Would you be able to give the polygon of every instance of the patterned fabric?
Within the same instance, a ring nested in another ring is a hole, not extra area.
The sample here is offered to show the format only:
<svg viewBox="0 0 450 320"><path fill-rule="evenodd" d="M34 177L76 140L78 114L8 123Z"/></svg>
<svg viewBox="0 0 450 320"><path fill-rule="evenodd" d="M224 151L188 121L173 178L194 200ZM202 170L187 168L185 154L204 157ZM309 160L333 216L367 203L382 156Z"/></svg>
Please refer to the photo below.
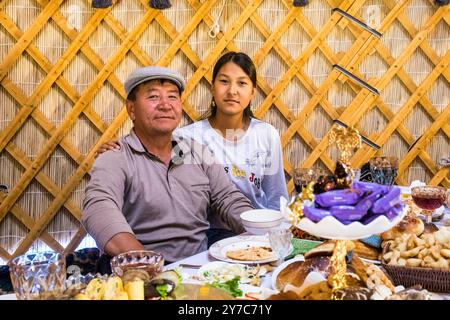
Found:
<svg viewBox="0 0 450 320"><path fill-rule="evenodd" d="M66 255L66 267L68 275L76 273L80 273L85 276L88 273L95 273L97 266L97 262L100 256L100 250L97 248L85 248Z"/></svg>
<svg viewBox="0 0 450 320"><path fill-rule="evenodd" d="M12 293L13 291L13 289L9 274L9 267L5 265L4 266L0 266L0 295L3 294Z"/></svg>

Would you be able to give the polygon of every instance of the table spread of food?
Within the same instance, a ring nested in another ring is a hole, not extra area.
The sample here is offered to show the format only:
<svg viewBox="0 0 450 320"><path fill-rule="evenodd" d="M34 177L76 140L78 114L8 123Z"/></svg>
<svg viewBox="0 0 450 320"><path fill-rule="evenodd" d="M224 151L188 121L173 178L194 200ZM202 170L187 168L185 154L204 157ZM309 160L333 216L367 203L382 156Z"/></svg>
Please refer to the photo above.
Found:
<svg viewBox="0 0 450 320"><path fill-rule="evenodd" d="M381 157L374 163L376 175L384 177L377 182L358 181L349 165L350 150L358 144L357 132L338 129L333 136L341 153L333 174L325 174L323 170L303 169L294 172L295 193L291 199L280 199L280 210L256 209L241 213L241 221L247 232L238 236L226 238L216 242L206 251L165 266L163 254L151 251L132 251L121 254L111 259L112 275L74 274L67 278L54 271L61 267L59 257L52 255L48 265L54 267L46 269L48 288L33 293L34 284L29 282L28 270L20 267L12 269L12 278L16 295L21 299L39 299L138 300L148 299L167 300L249 299L260 300L427 300L450 299L450 215L447 189L415 181L408 187L392 186L396 173L391 159ZM43 265L36 265L30 276Z"/></svg>
<svg viewBox="0 0 450 320"><path fill-rule="evenodd" d="M450 220L450 213L447 206L438 207L438 211L444 210L443 220L431 225L420 218L421 210L412 199L409 188L393 186L383 186L372 183L354 181L351 188L332 190L315 195L312 201L304 201L300 216L295 219L288 219L298 207L295 200L276 213L283 218L277 227L268 227L266 234L247 233L215 242L208 251L164 267L162 255L149 251L127 253L121 258L112 260L113 270L112 275L74 274L66 278L64 290L32 297L36 299L122 300L167 299L207 300L211 299L298 300L405 300L450 299L450 229L447 225ZM279 260L278 243L271 237L276 229L288 233L286 249ZM264 224L265 210L256 210L257 216Z"/></svg>

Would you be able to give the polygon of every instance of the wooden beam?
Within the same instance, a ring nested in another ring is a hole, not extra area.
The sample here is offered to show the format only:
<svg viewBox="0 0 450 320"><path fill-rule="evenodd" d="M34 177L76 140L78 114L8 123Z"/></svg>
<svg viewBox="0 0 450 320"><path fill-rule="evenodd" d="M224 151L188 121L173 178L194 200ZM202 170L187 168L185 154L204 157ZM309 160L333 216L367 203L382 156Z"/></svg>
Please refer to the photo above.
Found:
<svg viewBox="0 0 450 320"><path fill-rule="evenodd" d="M103 17L107 14L108 10L97 10L83 29L51 70L47 74L47 75L40 83L33 93L14 118L9 124L7 128L0 133L0 153L10 140L18 131L31 113L36 109L42 97L50 88L55 81L68 65L83 44L84 44L95 29L98 24L102 21Z"/></svg>
<svg viewBox="0 0 450 320"><path fill-rule="evenodd" d="M32 228L35 222L17 203L11 209L10 213L21 223L29 230ZM58 252L62 252L64 249L59 242L54 239L47 231L43 231L40 236L40 239L51 248ZM6 195L1 193L0 194L0 204Z"/></svg>
<svg viewBox="0 0 450 320"><path fill-rule="evenodd" d="M42 29L53 13L57 10L64 0L52 0L41 12L38 16L33 22L28 29L23 35L16 43L14 46L3 59L3 61L0 65L0 81L3 79L17 60L22 54L35 37ZM3 22L0 17L0 23L3 24Z"/></svg>
<svg viewBox="0 0 450 320"><path fill-rule="evenodd" d="M427 21L423 28L396 60L379 81L374 86L382 91L395 74L398 69L403 66L406 60L424 38L428 35L432 28L436 25L443 13L442 8L437 10L435 14ZM361 117L368 107L376 98L373 94L369 94L366 89L363 89L346 109L339 119L349 125L354 125ZM310 154L306 161L307 164L313 163L321 153L325 151L328 144L328 133L325 138L320 142L318 147ZM368 154L366 157L358 157L356 153L352 160L352 165L360 165L363 161L367 161ZM392 19L386 19L390 16L388 15L380 28L386 28L385 22L389 20L392 24Z"/></svg>

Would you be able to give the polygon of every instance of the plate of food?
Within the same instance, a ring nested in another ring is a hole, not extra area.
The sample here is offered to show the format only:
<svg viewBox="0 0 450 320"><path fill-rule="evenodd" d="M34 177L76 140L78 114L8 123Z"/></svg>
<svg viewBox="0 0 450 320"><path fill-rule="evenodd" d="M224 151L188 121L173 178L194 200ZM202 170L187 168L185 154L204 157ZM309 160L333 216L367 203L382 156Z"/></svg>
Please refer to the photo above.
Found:
<svg viewBox="0 0 450 320"><path fill-rule="evenodd" d="M271 267L257 265L253 266L245 264L235 263L229 263L221 261L215 261L203 265L198 271L197 275L198 279L208 282L225 282L233 279L236 277L240 278L239 282L242 284L247 284L255 286L261 286L261 277L265 276L271 269Z"/></svg>
<svg viewBox="0 0 450 320"><path fill-rule="evenodd" d="M333 216L328 216L322 219L318 222L314 222L306 217L303 218L295 225L299 228L313 235L331 239L352 240L364 238L368 237L374 234L378 234L390 229L391 228L401 221L408 211L408 207L406 204L400 213L391 220L384 215L379 216L368 224L364 224L359 221L355 221L349 224L344 224Z"/></svg>
<svg viewBox="0 0 450 320"><path fill-rule="evenodd" d="M259 265L252 265L236 263L231 263L220 261L215 261L203 265L192 278L203 283L208 283L213 286L221 288L231 293L233 296L243 298L251 298L255 295L260 295L264 288L261 287L263 278L268 272L272 270L272 266L266 265L261 266Z"/></svg>
<svg viewBox="0 0 450 320"><path fill-rule="evenodd" d="M216 259L227 262L247 264L259 264L272 262L277 260L277 256L272 250L270 243L266 235L262 236L249 236L241 235L243 236L230 237L214 243L209 249L209 254ZM293 248L292 244L287 256L292 252Z"/></svg>

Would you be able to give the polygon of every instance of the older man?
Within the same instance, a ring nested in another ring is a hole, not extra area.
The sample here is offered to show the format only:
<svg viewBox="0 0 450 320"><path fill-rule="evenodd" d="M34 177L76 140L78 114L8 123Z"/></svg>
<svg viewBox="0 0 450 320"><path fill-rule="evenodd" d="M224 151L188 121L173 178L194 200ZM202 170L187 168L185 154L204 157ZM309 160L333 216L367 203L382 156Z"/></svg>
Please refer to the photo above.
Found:
<svg viewBox="0 0 450 320"><path fill-rule="evenodd" d="M101 154L95 161L84 199L82 223L103 251L111 256L130 250L149 249L160 252L164 255L166 262L172 262L203 251L207 248L206 230L210 227L207 218L208 211L216 214L238 234L244 231L239 218L240 213L253 208L249 200L235 188L220 165L216 163L206 148L190 140L172 137L172 133L179 124L182 115L181 94L185 87L183 77L176 72L166 68L151 66L135 70L125 82L125 89L127 94L126 107L134 126L129 135L120 139L121 150Z"/></svg>

